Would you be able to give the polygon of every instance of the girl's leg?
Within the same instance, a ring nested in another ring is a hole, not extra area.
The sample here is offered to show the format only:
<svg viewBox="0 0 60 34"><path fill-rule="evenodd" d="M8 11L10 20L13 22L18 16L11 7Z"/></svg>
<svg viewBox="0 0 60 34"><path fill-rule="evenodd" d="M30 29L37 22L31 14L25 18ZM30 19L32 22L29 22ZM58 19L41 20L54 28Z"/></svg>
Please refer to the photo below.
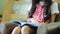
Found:
<svg viewBox="0 0 60 34"><path fill-rule="evenodd" d="M23 28L22 26L21 33L24 34L30 34L31 30L32 29L28 26L24 26Z"/></svg>
<svg viewBox="0 0 60 34"><path fill-rule="evenodd" d="M21 30L21 28L22 27L18 26L14 28L12 32L12 34L20 34Z"/></svg>

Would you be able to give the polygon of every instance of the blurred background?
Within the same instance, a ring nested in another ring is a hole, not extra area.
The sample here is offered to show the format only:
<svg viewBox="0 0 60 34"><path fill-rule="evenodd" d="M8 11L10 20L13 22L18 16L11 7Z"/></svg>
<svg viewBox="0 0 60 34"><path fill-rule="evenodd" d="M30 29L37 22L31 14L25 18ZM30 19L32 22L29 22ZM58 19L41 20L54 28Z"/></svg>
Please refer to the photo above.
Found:
<svg viewBox="0 0 60 34"><path fill-rule="evenodd" d="M12 31L16 25L17 26L17 25L10 23L10 21L15 21L16 20L16 21L25 21L28 15L28 12L31 6L31 2L32 0L0 0L0 34L1 34L1 31L4 32L4 34L11 34ZM52 31L55 33L58 29L57 28L58 25L60 25L60 23L56 24L55 25L54 24L49 24L47 26L48 29L50 30L48 32L50 32L50 34L51 34ZM57 2L59 7L58 7L60 11L60 0L56 0L57 3ZM60 13L59 13L59 16L57 17L57 21L59 21L60 22ZM52 25L54 25L53 27ZM52 26L52 27L51 26Z"/></svg>

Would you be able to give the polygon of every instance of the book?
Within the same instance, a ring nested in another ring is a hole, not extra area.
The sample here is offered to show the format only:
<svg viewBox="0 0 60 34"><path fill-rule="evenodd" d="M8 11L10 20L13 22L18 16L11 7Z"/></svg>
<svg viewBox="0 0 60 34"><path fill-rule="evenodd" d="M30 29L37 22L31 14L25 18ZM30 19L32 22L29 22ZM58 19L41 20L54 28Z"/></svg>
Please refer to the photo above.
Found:
<svg viewBox="0 0 60 34"><path fill-rule="evenodd" d="M35 23L27 22L15 21L13 21L13 23L21 26L28 25L35 27L42 26L38 23Z"/></svg>

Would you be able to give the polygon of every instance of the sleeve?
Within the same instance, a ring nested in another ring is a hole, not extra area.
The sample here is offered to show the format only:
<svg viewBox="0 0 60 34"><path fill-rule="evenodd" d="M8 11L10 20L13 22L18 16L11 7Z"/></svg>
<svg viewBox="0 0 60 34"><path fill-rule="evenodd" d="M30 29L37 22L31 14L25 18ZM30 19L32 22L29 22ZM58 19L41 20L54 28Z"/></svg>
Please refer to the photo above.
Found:
<svg viewBox="0 0 60 34"><path fill-rule="evenodd" d="M58 14L59 12L58 8L58 4L59 3L55 2L51 5L51 14Z"/></svg>

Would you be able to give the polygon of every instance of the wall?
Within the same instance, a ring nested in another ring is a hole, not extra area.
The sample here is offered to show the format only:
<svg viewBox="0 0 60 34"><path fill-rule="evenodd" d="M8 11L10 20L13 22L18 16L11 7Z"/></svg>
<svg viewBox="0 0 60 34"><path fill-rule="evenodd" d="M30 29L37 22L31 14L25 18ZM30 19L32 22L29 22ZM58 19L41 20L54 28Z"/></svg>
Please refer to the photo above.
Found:
<svg viewBox="0 0 60 34"><path fill-rule="evenodd" d="M17 4L20 6L18 8L20 9L16 9L19 11L15 11L17 12L13 15L15 16L12 16L12 20L16 20L25 21L28 15L28 11L31 6L31 2L30 1L32 0L20 0ZM19 16L18 17L18 15L19 15Z"/></svg>
<svg viewBox="0 0 60 34"><path fill-rule="evenodd" d="M8 21L11 19L11 16L13 12L11 11L12 7L12 4L14 0L8 0L5 8L4 9L3 17L2 20L3 22Z"/></svg>
<svg viewBox="0 0 60 34"><path fill-rule="evenodd" d="M15 13L11 11L12 10L12 5L15 1L14 0L8 0L8 2L7 5L6 5L5 10L4 10L3 19L2 19L3 22L10 21L12 19L12 20L16 20L17 19L19 20L21 19L20 17L23 17L22 20L23 20L24 16L26 17L26 15L21 15L23 13L23 14L26 14L26 12L24 12L24 11L26 8L29 8L24 6L23 8L25 8L25 9L21 10L21 11L19 10L19 11L17 11ZM20 1L19 0L17 4L23 4L24 5L24 4L30 4L30 2L26 3L26 2L24 2L24 0L20 0ZM20 9L21 9L21 6ZM27 5L28 6L28 5ZM19 12L20 11L20 12Z"/></svg>
<svg viewBox="0 0 60 34"><path fill-rule="evenodd" d="M5 6L6 6L7 0L0 0L0 14L3 14Z"/></svg>
<svg viewBox="0 0 60 34"><path fill-rule="evenodd" d="M60 3L60 0L56 0L56 1Z"/></svg>

